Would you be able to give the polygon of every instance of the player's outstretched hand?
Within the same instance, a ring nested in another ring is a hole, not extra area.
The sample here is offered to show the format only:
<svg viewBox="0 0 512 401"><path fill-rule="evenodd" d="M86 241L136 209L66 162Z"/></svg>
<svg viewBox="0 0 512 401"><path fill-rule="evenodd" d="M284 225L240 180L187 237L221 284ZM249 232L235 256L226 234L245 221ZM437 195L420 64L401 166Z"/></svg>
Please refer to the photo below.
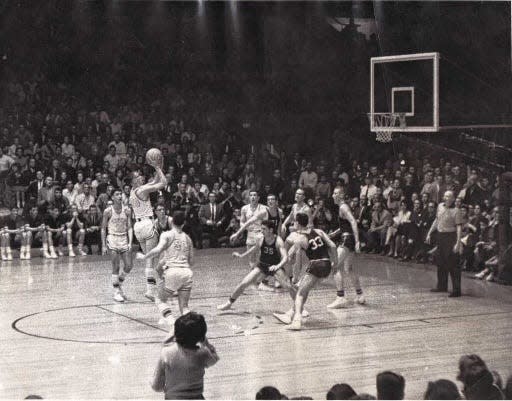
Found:
<svg viewBox="0 0 512 401"><path fill-rule="evenodd" d="M268 268L268 269L270 272L274 272L278 270L278 266L277 265L273 265Z"/></svg>
<svg viewBox="0 0 512 401"><path fill-rule="evenodd" d="M236 234L234 234L230 236L230 242L233 243L234 243L237 237Z"/></svg>
<svg viewBox="0 0 512 401"><path fill-rule="evenodd" d="M145 256L143 253L139 252L137 252L136 255L136 259L138 260L142 260L146 257Z"/></svg>
<svg viewBox="0 0 512 401"><path fill-rule="evenodd" d="M238 252L234 252L233 251L232 256L237 258L241 258L241 254Z"/></svg>

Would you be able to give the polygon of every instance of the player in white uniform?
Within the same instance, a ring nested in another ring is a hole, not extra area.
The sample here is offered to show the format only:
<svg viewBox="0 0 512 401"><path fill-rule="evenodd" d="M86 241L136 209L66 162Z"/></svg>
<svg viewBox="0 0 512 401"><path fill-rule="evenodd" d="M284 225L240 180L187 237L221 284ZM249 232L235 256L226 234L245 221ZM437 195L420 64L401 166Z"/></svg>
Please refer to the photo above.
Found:
<svg viewBox="0 0 512 401"><path fill-rule="evenodd" d="M245 230L247 231L247 238L246 242L247 250L260 243L261 239L263 238L262 227L262 222L268 219L268 214L267 207L259 203L259 196L258 192L254 190L255 191L250 191L249 196L250 202L248 205L244 205L241 210L240 226L239 230L230 237L231 242L234 242L237 237ZM249 259L249 264L252 271L257 265L257 254L251 253Z"/></svg>
<svg viewBox="0 0 512 401"><path fill-rule="evenodd" d="M344 200L341 187L336 187L333 192L332 196L335 204L339 206L339 213L338 217L339 223L339 229L330 234L331 238L338 236L339 238L337 250L338 259L338 263L334 277L337 293L336 300L326 307L333 309L344 308L350 305L345 297L345 284L347 276L351 281L356 293L355 301L362 305L366 303L361 286L358 274L354 269L353 263L354 255L360 252L360 246L358 228L357 223L349 207Z"/></svg>
<svg viewBox="0 0 512 401"><path fill-rule="evenodd" d="M281 233L284 239L286 237L288 225L290 232L294 232L295 228L296 217L298 213L305 213L308 217L308 228L313 228L313 218L311 209L305 202L305 192L302 188L296 189L295 198L296 203L292 205L292 210L281 226ZM297 247L291 247L289 253L290 262L289 266L293 266L292 271L288 271L293 283L296 284L299 282L301 271L301 269L304 264L305 255L301 248Z"/></svg>
<svg viewBox="0 0 512 401"><path fill-rule="evenodd" d="M114 290L114 300L118 302L124 302L126 299L121 286L124 281L125 277L131 270L133 266L132 263L131 252L133 236L131 216L131 211L122 205L122 194L121 190L115 190L112 197L113 201L113 205L105 209L103 216L101 229L102 247L103 254L107 254L107 249L111 251L112 269L112 283ZM120 268L120 259L122 259L124 266L122 270Z"/></svg>
<svg viewBox="0 0 512 401"><path fill-rule="evenodd" d="M193 265L193 244L191 238L182 230L185 223L185 214L182 212L175 212L173 216L173 227L170 231L166 231L161 234L158 245L145 254L137 253L137 259L146 260L158 256L164 252L160 264L163 270L164 285L157 299L157 305L163 317L170 326L172 332L174 328L174 318L171 311L171 298L177 294L180 312L181 316L190 312L188 305L192 286L192 281L193 273L190 267Z"/></svg>
<svg viewBox="0 0 512 401"><path fill-rule="evenodd" d="M157 245L158 239L154 223L154 212L148 195L165 187L167 181L160 165L152 165L156 171L154 179L144 184L144 177L140 175L135 177L132 182L132 190L130 194L130 202L135 220L133 229L136 237L140 244L143 253L147 253ZM159 262L155 259L147 259L145 268L146 284L146 291L145 296L154 302L156 291L156 278L154 273L156 265Z"/></svg>

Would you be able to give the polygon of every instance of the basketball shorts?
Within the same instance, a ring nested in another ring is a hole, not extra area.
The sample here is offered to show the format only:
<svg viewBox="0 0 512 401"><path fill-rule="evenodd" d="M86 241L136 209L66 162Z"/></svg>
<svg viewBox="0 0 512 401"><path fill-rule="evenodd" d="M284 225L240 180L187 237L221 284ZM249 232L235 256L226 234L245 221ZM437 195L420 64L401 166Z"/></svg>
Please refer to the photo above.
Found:
<svg viewBox="0 0 512 401"><path fill-rule="evenodd" d="M135 222L133 229L136 237L139 242L147 240L155 236L156 232L154 225L153 219L147 218Z"/></svg>
<svg viewBox="0 0 512 401"><path fill-rule="evenodd" d="M257 267L261 272L267 276L274 276L277 271L269 271L270 264L269 266L268 264L259 262L257 266Z"/></svg>
<svg viewBox="0 0 512 401"><path fill-rule="evenodd" d="M347 248L350 251L354 252L355 250L355 238L353 234L347 232L343 232L341 236L338 246Z"/></svg>
<svg viewBox="0 0 512 401"><path fill-rule="evenodd" d="M248 246L253 246L259 244L260 240L263 238L263 234L260 232L251 232L251 231L247 233L247 237L246 244Z"/></svg>
<svg viewBox="0 0 512 401"><path fill-rule="evenodd" d="M128 238L126 234L119 235L113 234L108 234L106 240L107 245L108 249L114 252L123 253L129 251L128 240Z"/></svg>
<svg viewBox="0 0 512 401"><path fill-rule="evenodd" d="M322 279L328 277L331 271L331 264L330 260L312 260L310 263L309 267L307 268L306 273L308 273L318 278Z"/></svg>
<svg viewBox="0 0 512 401"><path fill-rule="evenodd" d="M164 278L165 288L170 291L175 292L182 290L190 290L192 286L192 281L193 273L191 269L187 267L167 267L164 271Z"/></svg>

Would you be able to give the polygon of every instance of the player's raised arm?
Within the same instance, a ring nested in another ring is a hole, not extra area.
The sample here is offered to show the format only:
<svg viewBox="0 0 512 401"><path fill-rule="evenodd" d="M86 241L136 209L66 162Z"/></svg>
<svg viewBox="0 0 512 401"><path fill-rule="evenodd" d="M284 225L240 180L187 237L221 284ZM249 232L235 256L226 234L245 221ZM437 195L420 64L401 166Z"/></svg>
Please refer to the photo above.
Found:
<svg viewBox="0 0 512 401"><path fill-rule="evenodd" d="M158 191L164 188L167 183L167 180L160 166L152 165L155 169L155 175L154 180L143 185L139 188L137 188L137 192L138 196L147 197L150 193Z"/></svg>

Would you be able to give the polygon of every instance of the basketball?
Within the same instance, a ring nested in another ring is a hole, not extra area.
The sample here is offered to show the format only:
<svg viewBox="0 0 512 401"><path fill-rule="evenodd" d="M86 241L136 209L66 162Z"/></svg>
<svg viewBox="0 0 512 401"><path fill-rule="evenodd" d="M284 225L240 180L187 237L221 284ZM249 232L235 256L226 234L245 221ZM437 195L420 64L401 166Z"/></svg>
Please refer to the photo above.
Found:
<svg viewBox="0 0 512 401"><path fill-rule="evenodd" d="M155 148L152 148L147 151L146 155L146 159L147 163L153 166L160 166L160 168L163 164L163 158L162 153L159 149Z"/></svg>

